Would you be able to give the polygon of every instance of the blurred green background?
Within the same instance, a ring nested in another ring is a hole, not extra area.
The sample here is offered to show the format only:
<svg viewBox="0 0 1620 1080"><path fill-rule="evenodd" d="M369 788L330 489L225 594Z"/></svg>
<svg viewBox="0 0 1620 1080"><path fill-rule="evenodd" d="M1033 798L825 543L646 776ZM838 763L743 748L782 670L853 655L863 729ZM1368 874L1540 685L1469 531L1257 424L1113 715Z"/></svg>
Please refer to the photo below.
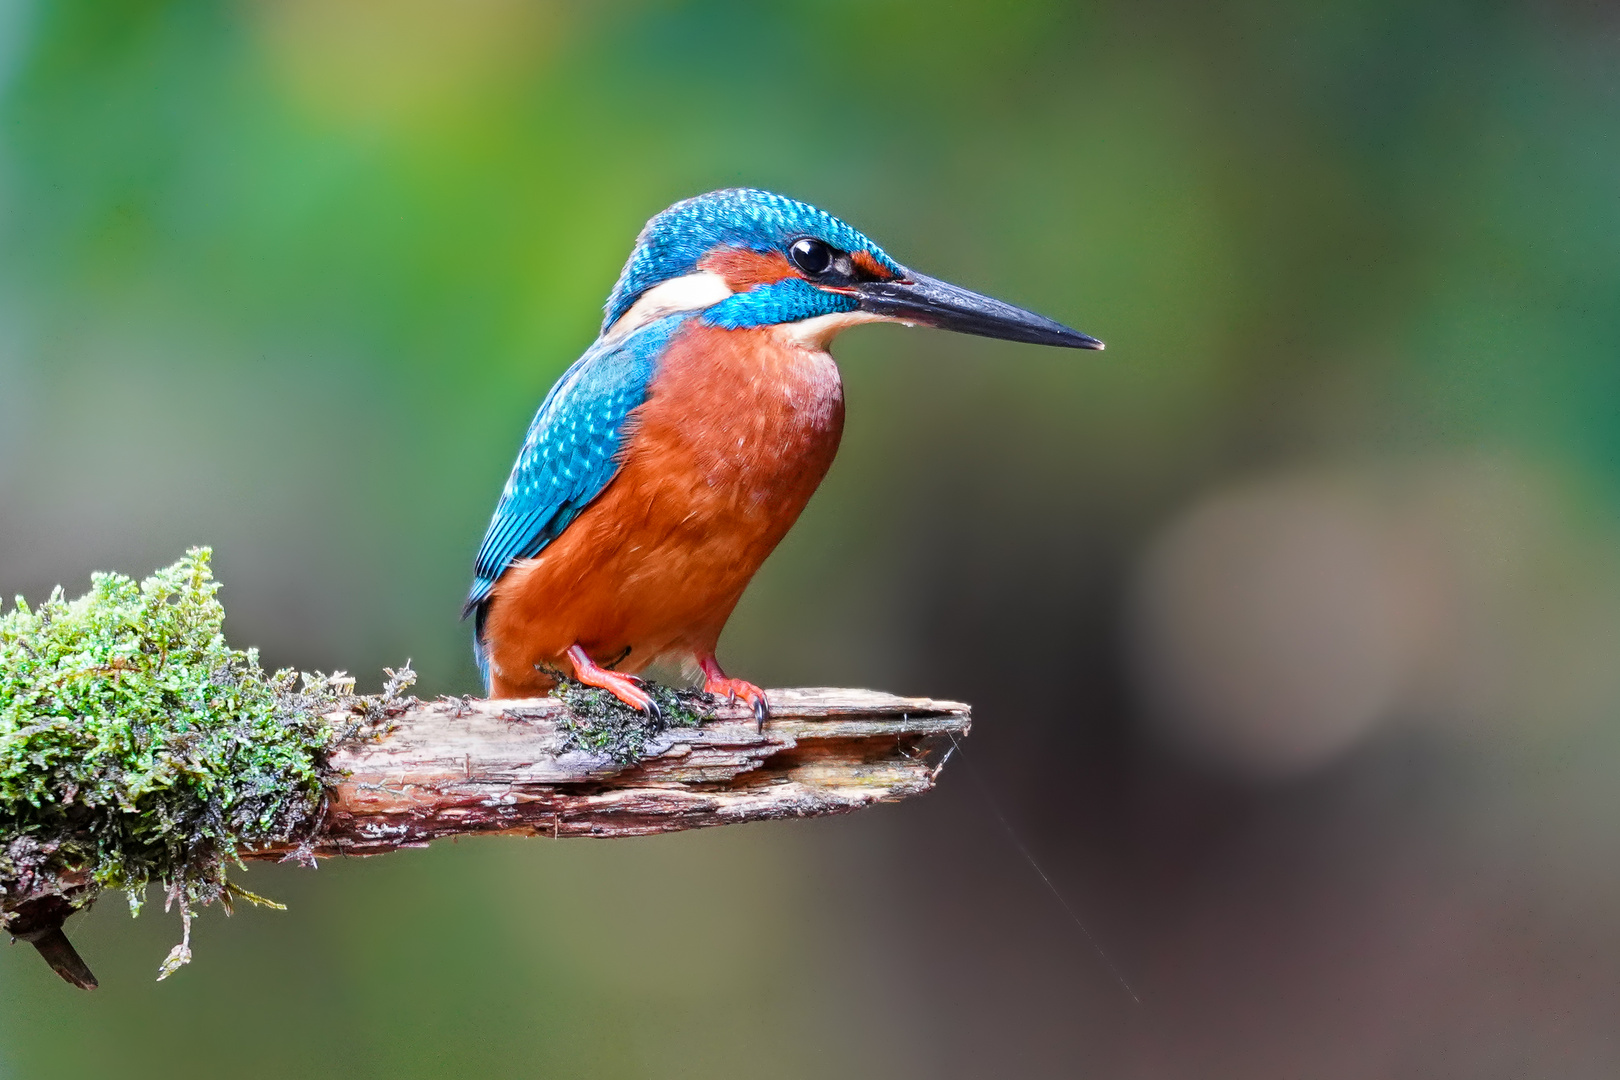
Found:
<svg viewBox="0 0 1620 1080"><path fill-rule="evenodd" d="M428 694L476 689L459 607L477 541L535 404L594 334L603 300L642 222L676 198L739 183L781 190L838 213L917 269L1033 307L1107 340L1107 353L1074 354L891 327L861 328L838 342L850 411L844 449L822 491L743 601L720 647L729 668L762 684L862 685L973 701L977 722L966 753L1009 820L1142 998L1137 1006L1006 838L959 762L930 797L845 818L612 843L487 840L308 870L255 866L245 883L291 908L203 916L194 965L159 987L151 977L180 928L153 905L134 923L110 896L74 932L104 988L77 993L21 947L0 961L0 1077L886 1076L1607 1077L1620 1072L1620 784L1620 80L1620 19L1594 2L958 3L831 0L764 5L502 0L267 0L237 3L0 1L0 596L83 590L95 568L143 575L197 542L215 545L232 640L280 664L360 673L412 657Z"/></svg>

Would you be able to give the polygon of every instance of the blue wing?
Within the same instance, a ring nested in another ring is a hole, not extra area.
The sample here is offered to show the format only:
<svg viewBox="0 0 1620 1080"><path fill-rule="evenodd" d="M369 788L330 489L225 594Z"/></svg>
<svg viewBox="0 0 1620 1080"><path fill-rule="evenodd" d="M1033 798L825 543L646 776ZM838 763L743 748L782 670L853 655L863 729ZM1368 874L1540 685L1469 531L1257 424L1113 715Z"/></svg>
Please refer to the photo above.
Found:
<svg viewBox="0 0 1620 1080"><path fill-rule="evenodd" d="M535 415L475 561L475 577L462 616L478 609L477 639L482 640L483 607L496 581L515 560L535 557L604 489L617 472L625 424L630 412L646 400L649 386L662 353L687 316L683 313L652 322L619 339L596 342L555 384Z"/></svg>

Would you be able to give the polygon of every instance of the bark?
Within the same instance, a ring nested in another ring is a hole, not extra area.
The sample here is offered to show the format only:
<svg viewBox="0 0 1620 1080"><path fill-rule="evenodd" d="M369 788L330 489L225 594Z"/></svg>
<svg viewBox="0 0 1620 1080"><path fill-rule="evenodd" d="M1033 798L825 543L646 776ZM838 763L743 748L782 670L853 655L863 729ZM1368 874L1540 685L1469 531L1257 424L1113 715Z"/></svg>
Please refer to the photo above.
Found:
<svg viewBox="0 0 1620 1080"><path fill-rule="evenodd" d="M495 701L451 699L413 705L345 744L330 761L337 775L306 841L244 852L243 858L312 860L318 857L379 854L459 835L634 836L725 824L841 813L930 791L953 743L970 729L969 708L959 703L900 697L865 690L803 689L770 691L771 719L760 727L747 707L725 706L698 727L673 727L650 739L639 758L626 765L605 755L565 749L564 706L555 698ZM5 928L15 939L30 942L65 980L89 990L97 980L61 931L86 882L60 875L22 882L5 903ZM340 713L331 719L341 727L354 718Z"/></svg>
<svg viewBox="0 0 1620 1080"><path fill-rule="evenodd" d="M930 790L952 742L969 731L969 708L961 703L902 697L862 690L806 689L770 691L772 718L760 729L746 708L726 706L699 727L669 729L649 742L640 761L624 766L605 756L563 751L562 704L553 698L502 701L452 700L420 705L391 721L385 733L341 750L331 762L345 777L330 788L328 802L312 838L297 848L272 848L250 853L249 858L377 854L454 835L633 836L741 822L840 813Z"/></svg>

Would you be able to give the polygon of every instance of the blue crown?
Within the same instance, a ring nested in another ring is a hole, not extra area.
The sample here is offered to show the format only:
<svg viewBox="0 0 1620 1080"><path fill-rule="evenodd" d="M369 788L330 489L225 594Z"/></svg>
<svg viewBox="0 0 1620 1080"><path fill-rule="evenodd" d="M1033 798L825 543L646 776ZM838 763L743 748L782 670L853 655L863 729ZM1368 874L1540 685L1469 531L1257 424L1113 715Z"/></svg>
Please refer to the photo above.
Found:
<svg viewBox="0 0 1620 1080"><path fill-rule="evenodd" d="M870 239L841 220L805 203L763 190L738 188L712 192L676 203L650 220L639 235L634 249L605 306L604 331L619 319L644 291L662 282L694 272L698 262L717 247L736 247L758 251L785 250L794 239L811 236L846 252L864 251L898 277L904 270Z"/></svg>

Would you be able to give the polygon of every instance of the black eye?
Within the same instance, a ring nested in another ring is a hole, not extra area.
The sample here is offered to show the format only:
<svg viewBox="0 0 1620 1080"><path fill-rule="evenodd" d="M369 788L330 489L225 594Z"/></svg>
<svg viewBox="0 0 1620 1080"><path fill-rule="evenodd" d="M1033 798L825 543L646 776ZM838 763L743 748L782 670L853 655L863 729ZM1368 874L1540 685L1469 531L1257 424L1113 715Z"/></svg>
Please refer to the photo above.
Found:
<svg viewBox="0 0 1620 1080"><path fill-rule="evenodd" d="M794 265L807 274L813 276L824 274L832 265L834 258L833 248L819 240L807 238L793 243L789 250L789 256Z"/></svg>

